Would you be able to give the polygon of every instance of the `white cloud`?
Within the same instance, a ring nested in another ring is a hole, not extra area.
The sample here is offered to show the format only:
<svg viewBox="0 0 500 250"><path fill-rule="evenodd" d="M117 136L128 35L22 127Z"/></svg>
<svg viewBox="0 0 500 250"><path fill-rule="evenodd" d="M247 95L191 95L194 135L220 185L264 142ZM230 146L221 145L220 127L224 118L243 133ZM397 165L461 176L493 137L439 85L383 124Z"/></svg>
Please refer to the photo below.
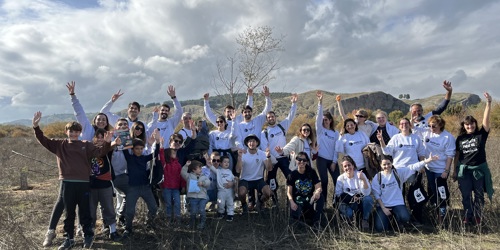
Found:
<svg viewBox="0 0 500 250"><path fill-rule="evenodd" d="M77 94L87 112L95 112L120 88L126 93L115 105L116 110L123 108L131 100L147 103L165 101L167 84L175 84L179 99L201 98L204 92L211 91L207 84L215 73L215 61L233 55L236 49L235 37L248 26L268 25L274 28L276 35L285 34L285 50L281 57L281 68L271 86L271 90L291 90L300 92L318 88L336 92L386 91L396 96L403 91L415 98L444 93L440 83L445 79L451 79L456 92L472 92L478 94L486 89L500 99L499 74L500 35L495 28L499 21L500 2L494 1L442 1L424 0L405 2L392 0L366 1L326 1L250 0L234 1L212 0L167 1L155 0L98 0L84 5L68 0L4 0L0 6L0 97L2 115L0 122L31 117L34 111L40 109L48 114L72 112L65 83L71 80L77 81Z"/></svg>

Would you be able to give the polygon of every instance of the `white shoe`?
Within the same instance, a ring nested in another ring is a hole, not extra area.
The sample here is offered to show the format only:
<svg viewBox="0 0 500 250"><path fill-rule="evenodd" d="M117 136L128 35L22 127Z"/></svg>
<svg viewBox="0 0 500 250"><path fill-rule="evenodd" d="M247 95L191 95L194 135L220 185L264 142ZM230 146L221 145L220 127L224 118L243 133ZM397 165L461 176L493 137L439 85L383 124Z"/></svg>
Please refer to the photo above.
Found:
<svg viewBox="0 0 500 250"><path fill-rule="evenodd" d="M51 229L49 229L45 235L45 239L43 243L43 246L46 247L51 246L54 239L55 239L56 235L55 230Z"/></svg>

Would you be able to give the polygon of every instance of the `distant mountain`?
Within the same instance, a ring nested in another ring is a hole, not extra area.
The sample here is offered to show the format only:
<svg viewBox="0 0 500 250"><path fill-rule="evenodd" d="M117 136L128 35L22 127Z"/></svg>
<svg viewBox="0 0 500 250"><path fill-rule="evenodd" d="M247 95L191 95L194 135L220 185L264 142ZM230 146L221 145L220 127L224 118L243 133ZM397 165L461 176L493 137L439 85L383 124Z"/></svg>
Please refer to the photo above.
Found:
<svg viewBox="0 0 500 250"><path fill-rule="evenodd" d="M411 104L417 102L422 104L425 110L436 106L443 100L444 94L437 95L425 98L413 100L403 100L380 91L376 92L348 93L336 93L324 91L323 103L325 110L330 110L331 114L339 115L335 99L336 95L341 95L343 107L346 114L355 109L363 108L373 110L380 109L389 113L395 110L400 110L404 113L408 112ZM310 117L315 115L317 108L316 90L299 94L297 114L306 114ZM273 109L279 118L283 118L288 114L290 106L290 99L291 93L272 93L271 96L273 104ZM467 93L453 93L450 105L454 105L458 103L466 107L480 103L481 99L478 95ZM181 101L184 111L189 112L195 117L203 117L203 98L198 99ZM229 96L227 95L210 97L210 105L216 114L222 114L223 108L228 104ZM41 123L46 124L63 121L70 121L75 120L74 114L56 114L43 117ZM151 103L140 109L141 113L140 120L148 122L151 120L153 107L160 104ZM258 113L262 110L265 102L264 97L259 93L254 96L254 110ZM27 119L22 119L4 123L5 124L31 126L31 120ZM245 95L241 94L237 97L238 102L237 107L237 113L245 101ZM126 116L126 109L117 112L118 115ZM97 113L88 113L87 116L91 120ZM169 106L173 106L170 101Z"/></svg>

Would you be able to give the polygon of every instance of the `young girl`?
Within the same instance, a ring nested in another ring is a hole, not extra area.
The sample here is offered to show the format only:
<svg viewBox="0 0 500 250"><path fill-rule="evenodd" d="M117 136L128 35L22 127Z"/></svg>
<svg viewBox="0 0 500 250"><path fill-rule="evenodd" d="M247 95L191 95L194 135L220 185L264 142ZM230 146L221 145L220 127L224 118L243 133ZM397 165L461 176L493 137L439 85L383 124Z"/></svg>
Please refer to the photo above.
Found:
<svg viewBox="0 0 500 250"><path fill-rule="evenodd" d="M188 161L183 167L181 171L181 176L186 180L186 184L187 198L189 199L190 209L190 222L189 227L194 228L196 220L196 216L200 213L200 222L198 225L197 229L202 230L204 229L206 220L206 213L205 208L207 201L207 192L206 188L210 187L210 180L206 176L202 174L202 163L198 161L194 160L195 161Z"/></svg>

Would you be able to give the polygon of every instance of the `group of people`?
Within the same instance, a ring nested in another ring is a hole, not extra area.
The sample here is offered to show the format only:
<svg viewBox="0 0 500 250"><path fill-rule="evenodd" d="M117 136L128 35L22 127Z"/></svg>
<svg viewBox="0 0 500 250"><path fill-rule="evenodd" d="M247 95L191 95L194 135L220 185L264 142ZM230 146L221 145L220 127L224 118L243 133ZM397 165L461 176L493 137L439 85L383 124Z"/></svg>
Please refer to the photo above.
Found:
<svg viewBox="0 0 500 250"><path fill-rule="evenodd" d="M336 99L343 122L343 129L336 132L333 115L323 109L323 93L317 92L318 105L315 125L303 123L289 142L286 136L296 114L298 95L294 94L290 97L291 107L286 118L279 122L272 107L269 89L264 86L265 106L261 113L253 117L253 88L247 91L247 101L239 115L231 105L225 107L223 115L216 116L209 106L209 93L204 95L205 119L194 122L190 113L184 112L172 86L168 86L167 93L173 101L175 113L170 117L170 106L166 104L154 109L152 121L146 123L138 120L141 107L136 101L128 105L127 118L111 113L112 104L124 94L119 89L90 122L75 93L76 82L66 84L77 119L65 127L66 139L50 139L44 136L38 125L42 115L37 111L32 120L37 140L57 156L61 186L43 245L49 247L56 236L55 228L62 212L67 211L63 226L67 237L58 249L69 249L75 245L74 223L78 206L79 227L83 233L84 248L92 245L99 203L105 230L109 230L109 238L116 241L132 236L137 199L142 198L148 207L147 227L155 229L154 221L160 202L164 205L167 220L174 225L181 221L181 209L184 193L190 208L189 227L203 230L206 222L206 209L208 201L217 205L217 218L233 221L236 198L240 201L242 214L247 214L251 208L261 212L269 198L278 206L278 168L286 178L286 192L291 222L303 221L320 230L324 206L328 203L328 174L335 185L332 202L344 219L352 224L360 213L362 229L369 229L371 215L377 232L388 230L392 216L400 227L410 220L409 206L416 223L421 222L423 205L428 199L437 209L437 220L445 218L449 193L446 179L450 175L459 182L465 214L464 223L481 223L484 200L483 192L487 192L490 199L493 192L490 173L486 160L485 145L489 132L491 96L485 92L487 102L481 128L474 117L468 116L462 121L460 133L456 139L445 128L445 120L439 116L446 108L450 100L452 91L451 83L444 81L443 86L447 91L444 101L433 111L424 116L422 106L416 103L411 106L411 118L401 118L397 128L387 121L387 114L382 111L375 112L376 122L368 121L369 113L361 109L355 111L355 120L344 114L340 95ZM362 151L370 144L379 147L383 153L380 162L381 171L371 172ZM127 147L117 131L128 132L131 141ZM428 181L428 198L422 186L423 167ZM121 236L117 230L117 223L123 224L125 229ZM208 132L207 120L216 128ZM183 129L174 131L180 122ZM160 178L153 178L158 171Z"/></svg>

